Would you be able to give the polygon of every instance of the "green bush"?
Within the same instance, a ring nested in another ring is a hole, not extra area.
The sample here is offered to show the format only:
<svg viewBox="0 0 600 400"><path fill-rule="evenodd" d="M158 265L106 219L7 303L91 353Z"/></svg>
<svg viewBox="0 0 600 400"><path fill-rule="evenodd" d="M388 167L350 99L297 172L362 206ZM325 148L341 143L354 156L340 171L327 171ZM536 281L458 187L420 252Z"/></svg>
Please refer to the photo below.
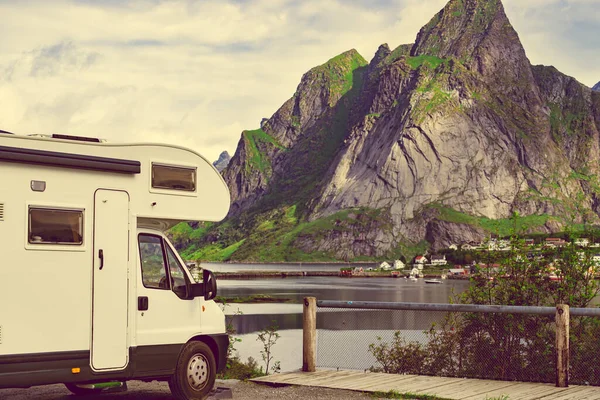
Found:
<svg viewBox="0 0 600 400"><path fill-rule="evenodd" d="M229 358L227 366L221 373L217 375L217 379L231 379L246 380L266 375L263 370L253 358L249 356L246 363L240 361L239 356Z"/></svg>

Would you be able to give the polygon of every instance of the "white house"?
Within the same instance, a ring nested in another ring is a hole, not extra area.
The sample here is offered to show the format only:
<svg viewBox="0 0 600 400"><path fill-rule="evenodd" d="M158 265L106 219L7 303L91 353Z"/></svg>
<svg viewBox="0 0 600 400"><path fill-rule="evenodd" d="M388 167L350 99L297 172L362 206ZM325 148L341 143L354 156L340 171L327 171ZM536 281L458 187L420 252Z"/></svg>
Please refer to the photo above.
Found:
<svg viewBox="0 0 600 400"><path fill-rule="evenodd" d="M422 264L420 265L426 264L428 260L423 256L416 256L415 259L415 263L418 264Z"/></svg>
<svg viewBox="0 0 600 400"><path fill-rule="evenodd" d="M446 261L445 255L433 255L431 258L431 264L434 265L446 265L447 263L447 259Z"/></svg>
<svg viewBox="0 0 600 400"><path fill-rule="evenodd" d="M399 270L401 270L405 268L405 264L400 260L395 260L394 263L394 269Z"/></svg>

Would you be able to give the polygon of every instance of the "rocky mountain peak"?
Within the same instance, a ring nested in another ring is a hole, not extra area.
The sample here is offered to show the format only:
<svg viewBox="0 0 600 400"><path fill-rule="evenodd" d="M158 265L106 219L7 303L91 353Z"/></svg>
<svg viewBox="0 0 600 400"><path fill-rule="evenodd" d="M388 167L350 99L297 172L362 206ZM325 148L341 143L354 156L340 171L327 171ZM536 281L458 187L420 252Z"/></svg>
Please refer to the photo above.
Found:
<svg viewBox="0 0 600 400"><path fill-rule="evenodd" d="M391 51L388 44L384 43L385 44L380 45L373 58L370 63L370 65L376 65L388 56L391 52Z"/></svg>
<svg viewBox="0 0 600 400"><path fill-rule="evenodd" d="M420 31L411 52L411 56L430 56L445 60L452 59L463 65L492 87L504 97L534 112L537 118L543 118L543 108L527 56L517 33L512 26L505 12L501 0L450 0L445 7L432 18Z"/></svg>
<svg viewBox="0 0 600 400"><path fill-rule="evenodd" d="M600 82L598 82L592 89L592 90L600 92Z"/></svg>
<svg viewBox="0 0 600 400"><path fill-rule="evenodd" d="M231 157L227 151L223 151L219 156L218 160L214 161L213 166L220 172L224 170L227 166L231 158Z"/></svg>
<svg viewBox="0 0 600 400"><path fill-rule="evenodd" d="M439 12L420 30L410 55L424 55L437 56L441 58L450 57L467 60L469 56L473 56L476 50L490 33L500 39L514 39L512 27L509 22L500 0L452 0Z"/></svg>

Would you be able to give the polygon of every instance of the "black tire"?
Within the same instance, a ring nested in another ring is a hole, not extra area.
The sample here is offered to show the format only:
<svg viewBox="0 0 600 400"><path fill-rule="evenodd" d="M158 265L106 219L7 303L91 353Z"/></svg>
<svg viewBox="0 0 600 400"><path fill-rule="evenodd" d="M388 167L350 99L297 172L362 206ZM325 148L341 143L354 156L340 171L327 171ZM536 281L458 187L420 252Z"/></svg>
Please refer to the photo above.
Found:
<svg viewBox="0 0 600 400"><path fill-rule="evenodd" d="M71 383L65 383L66 388L71 392L76 395L81 395L79 396L87 395L98 394L102 392L102 389L94 389L81 387Z"/></svg>
<svg viewBox="0 0 600 400"><path fill-rule="evenodd" d="M216 375L216 364L214 354L208 345L203 342L198 341L194 341L186 344L180 354L176 367L175 372L169 380L169 386L172 394L178 400L203 400L209 395L214 386Z"/></svg>

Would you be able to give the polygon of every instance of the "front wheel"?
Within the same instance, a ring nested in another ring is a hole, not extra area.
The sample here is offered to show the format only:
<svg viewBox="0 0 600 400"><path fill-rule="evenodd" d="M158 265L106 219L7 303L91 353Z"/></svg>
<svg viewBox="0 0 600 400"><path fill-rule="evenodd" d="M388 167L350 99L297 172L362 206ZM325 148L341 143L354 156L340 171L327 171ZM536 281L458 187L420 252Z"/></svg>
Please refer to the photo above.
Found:
<svg viewBox="0 0 600 400"><path fill-rule="evenodd" d="M174 397L179 400L203 400L208 396L214 385L216 374L216 365L215 358L212 351L208 345L203 342L195 341L185 345L181 353L176 366L175 372L169 380L169 387Z"/></svg>

